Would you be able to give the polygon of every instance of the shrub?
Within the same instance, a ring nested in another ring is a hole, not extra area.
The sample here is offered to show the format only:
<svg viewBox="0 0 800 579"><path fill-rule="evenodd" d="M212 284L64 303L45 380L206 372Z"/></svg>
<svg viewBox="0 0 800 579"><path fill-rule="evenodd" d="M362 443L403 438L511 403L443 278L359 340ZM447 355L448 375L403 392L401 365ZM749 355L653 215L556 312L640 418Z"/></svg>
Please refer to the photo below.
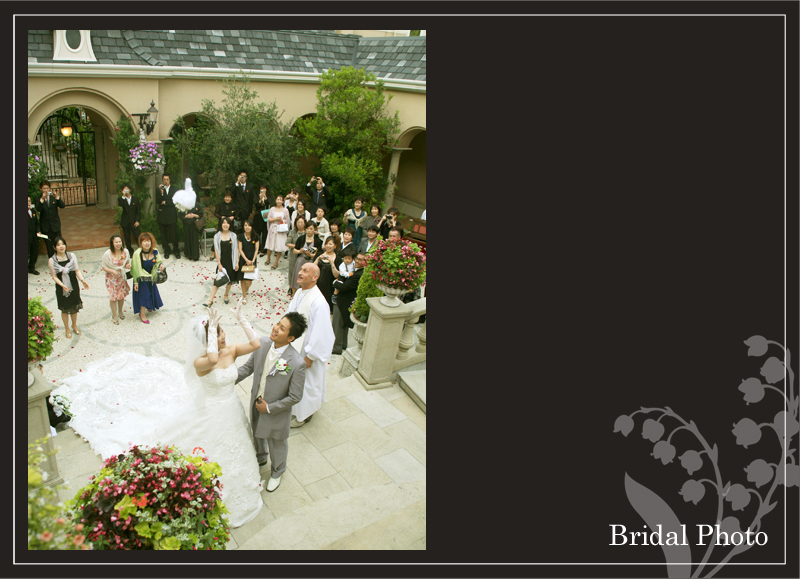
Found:
<svg viewBox="0 0 800 579"><path fill-rule="evenodd" d="M86 542L86 536L80 532L84 529L84 524L73 525L68 513L62 503L57 502L57 489L44 486L48 474L39 466L47 458L42 447L47 438L42 438L28 445L28 550L88 550L92 548L91 544Z"/></svg>
<svg viewBox="0 0 800 579"><path fill-rule="evenodd" d="M77 519L89 529L88 537L96 549L224 550L229 539L228 512L220 497L220 484L221 469L217 463L209 462L205 457L181 455L175 447L145 447L133 446L128 452L113 456L106 460L102 469L92 477L90 484L79 491L70 503Z"/></svg>
<svg viewBox="0 0 800 579"><path fill-rule="evenodd" d="M45 360L52 352L55 339L55 323L52 313L41 303L41 297L28 298L28 361Z"/></svg>
<svg viewBox="0 0 800 579"><path fill-rule="evenodd" d="M366 322L368 319L370 308L365 299L372 297L381 297L385 294L377 287L377 282L371 277L371 271L373 267L368 261L358 285L356 299L351 307L349 311L358 319L362 322ZM371 255L377 247L375 243L368 254ZM381 242L382 238L379 234L376 239Z"/></svg>

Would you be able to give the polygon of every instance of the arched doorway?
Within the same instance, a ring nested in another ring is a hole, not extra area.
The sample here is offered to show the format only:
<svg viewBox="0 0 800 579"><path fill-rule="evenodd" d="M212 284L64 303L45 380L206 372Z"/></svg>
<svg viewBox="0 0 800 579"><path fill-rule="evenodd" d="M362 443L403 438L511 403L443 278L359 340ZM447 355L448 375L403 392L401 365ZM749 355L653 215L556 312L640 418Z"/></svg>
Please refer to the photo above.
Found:
<svg viewBox="0 0 800 579"><path fill-rule="evenodd" d="M116 205L116 195L113 190L118 153L112 142L116 120L123 116L127 117L128 113L117 101L106 94L96 90L84 88L79 89L69 88L51 92L34 103L29 103L28 116L28 143L41 149L45 146L40 140L40 130L48 118L64 109L80 109L88 121L88 127L93 131L95 159L94 184L96 192L95 202L99 208L107 208L112 205ZM93 184L87 181L87 186Z"/></svg>
<svg viewBox="0 0 800 579"><path fill-rule="evenodd" d="M97 204L96 153L94 130L87 113L80 107L69 107L58 111L46 118L39 128L36 139L40 146L40 152L48 169L46 177L52 190L59 193L66 206Z"/></svg>

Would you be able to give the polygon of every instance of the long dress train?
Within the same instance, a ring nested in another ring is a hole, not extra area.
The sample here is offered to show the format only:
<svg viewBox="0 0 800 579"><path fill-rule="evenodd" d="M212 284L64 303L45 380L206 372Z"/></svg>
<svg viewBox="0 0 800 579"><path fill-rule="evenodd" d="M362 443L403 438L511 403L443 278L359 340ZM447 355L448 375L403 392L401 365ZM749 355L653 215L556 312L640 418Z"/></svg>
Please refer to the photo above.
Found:
<svg viewBox="0 0 800 579"><path fill-rule="evenodd" d="M103 459L127 451L131 444L148 445L164 444L177 446L187 456L200 447L210 461L217 462L222 469L222 499L229 510L231 527L238 527L252 520L264 505L261 499L262 482L259 472L251 430L241 402L235 392L236 365L214 370L199 379L203 392L192 392L184 378L182 365L168 359L149 357L129 352L120 352L105 359L90 363L83 371L65 379L51 394L68 398L73 416L70 425Z"/></svg>

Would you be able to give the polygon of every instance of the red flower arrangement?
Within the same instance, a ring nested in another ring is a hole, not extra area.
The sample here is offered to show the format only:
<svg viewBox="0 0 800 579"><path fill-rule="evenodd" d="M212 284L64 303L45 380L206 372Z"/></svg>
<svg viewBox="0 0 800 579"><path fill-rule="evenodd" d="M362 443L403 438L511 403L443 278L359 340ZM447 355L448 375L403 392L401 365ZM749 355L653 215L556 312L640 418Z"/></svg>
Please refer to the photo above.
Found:
<svg viewBox="0 0 800 579"><path fill-rule="evenodd" d="M229 539L228 511L220 499L221 467L204 457L181 455L175 447L145 447L133 446L128 452L108 458L99 473L92 477L90 484L79 491L70 503L74 518L88 529L87 539L97 549L224 550Z"/></svg>
<svg viewBox="0 0 800 579"><path fill-rule="evenodd" d="M398 287L411 291L415 289L424 282L426 275L426 257L417 244L406 240L391 240L380 240L375 249L366 256L366 262L369 267L365 271L369 272L374 280L381 284Z"/></svg>

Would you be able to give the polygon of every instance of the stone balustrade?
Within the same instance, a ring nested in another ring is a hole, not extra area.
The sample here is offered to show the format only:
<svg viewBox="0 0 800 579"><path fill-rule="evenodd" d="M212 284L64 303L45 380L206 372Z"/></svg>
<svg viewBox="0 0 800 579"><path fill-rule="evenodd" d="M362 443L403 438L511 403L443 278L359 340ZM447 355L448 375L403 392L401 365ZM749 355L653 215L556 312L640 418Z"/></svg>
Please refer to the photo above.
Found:
<svg viewBox="0 0 800 579"><path fill-rule="evenodd" d="M27 389L28 393L28 444L47 436L46 442L42 447L47 457L39 466L48 474L45 486L61 485L64 481L59 473L56 456L53 452L54 444L51 433L46 401L52 390L43 377L41 372L36 368L30 372L34 380L33 384Z"/></svg>
<svg viewBox="0 0 800 579"><path fill-rule="evenodd" d="M366 325L356 321L355 334L357 347L346 349L341 374L345 376L355 373L356 378L369 390L392 387L391 378L393 373L403 368L417 364L426 360L426 331L427 321L417 333L418 344L414 345L414 327L420 316L426 313L426 298L395 307L388 307L380 303L380 298L367 298L370 309L370 315Z"/></svg>

